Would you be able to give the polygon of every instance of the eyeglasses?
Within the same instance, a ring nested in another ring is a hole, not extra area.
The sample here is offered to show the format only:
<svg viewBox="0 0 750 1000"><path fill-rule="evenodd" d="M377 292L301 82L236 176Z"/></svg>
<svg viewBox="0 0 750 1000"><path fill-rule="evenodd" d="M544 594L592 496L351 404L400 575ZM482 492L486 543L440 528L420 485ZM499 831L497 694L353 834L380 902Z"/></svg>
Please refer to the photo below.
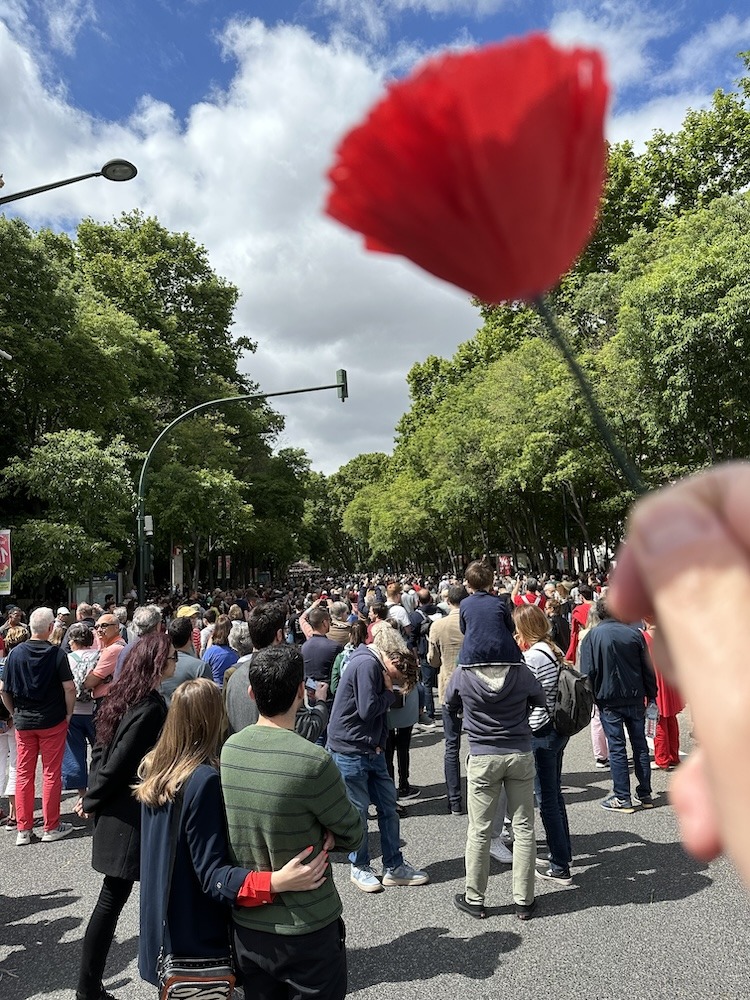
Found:
<svg viewBox="0 0 750 1000"><path fill-rule="evenodd" d="M178 658L177 654L176 653L173 655L171 655L167 657L167 662L177 662Z"/></svg>

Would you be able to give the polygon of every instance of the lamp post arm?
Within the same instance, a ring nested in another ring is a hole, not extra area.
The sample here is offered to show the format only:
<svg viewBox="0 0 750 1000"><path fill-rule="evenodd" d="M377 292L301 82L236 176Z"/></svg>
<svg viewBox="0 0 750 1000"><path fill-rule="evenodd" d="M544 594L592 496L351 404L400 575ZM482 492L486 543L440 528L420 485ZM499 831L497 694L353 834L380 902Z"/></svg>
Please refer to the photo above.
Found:
<svg viewBox="0 0 750 1000"><path fill-rule="evenodd" d="M103 176L100 170L64 180L58 181L16 193L0 197L0 205L18 200L64 186L95 177Z"/></svg>
<svg viewBox="0 0 750 1000"><path fill-rule="evenodd" d="M137 509L138 521L139 577L138 596L140 601L144 601L145 591L145 574L144 570L145 548L145 482L151 459L155 450L172 429L182 421L208 408L234 402L244 402L341 388L341 380L336 383L320 386L266 393L256 393L222 398L203 402L182 413L161 431L150 447L145 457L141 470L138 487Z"/></svg>

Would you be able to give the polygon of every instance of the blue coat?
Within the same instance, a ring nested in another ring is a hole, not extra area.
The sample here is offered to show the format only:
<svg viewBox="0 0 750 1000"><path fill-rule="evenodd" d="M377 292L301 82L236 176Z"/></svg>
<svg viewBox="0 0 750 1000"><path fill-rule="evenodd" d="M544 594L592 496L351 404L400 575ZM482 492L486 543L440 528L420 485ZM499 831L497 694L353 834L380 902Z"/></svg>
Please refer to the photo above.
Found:
<svg viewBox="0 0 750 1000"><path fill-rule="evenodd" d="M228 863L229 847L219 773L208 765L200 765L186 782L168 912L168 931L165 950L179 956L198 958L230 955L230 909L248 873L247 869L235 867ZM161 947L165 892L169 860L169 837L173 803L158 809L142 806L139 971L145 981L157 985L156 965Z"/></svg>
<svg viewBox="0 0 750 1000"><path fill-rule="evenodd" d="M613 620L605 620L588 632L580 647L580 673L590 678L596 703L599 707L633 705L643 705L644 699L655 700L657 693L657 682L642 633L639 629Z"/></svg>

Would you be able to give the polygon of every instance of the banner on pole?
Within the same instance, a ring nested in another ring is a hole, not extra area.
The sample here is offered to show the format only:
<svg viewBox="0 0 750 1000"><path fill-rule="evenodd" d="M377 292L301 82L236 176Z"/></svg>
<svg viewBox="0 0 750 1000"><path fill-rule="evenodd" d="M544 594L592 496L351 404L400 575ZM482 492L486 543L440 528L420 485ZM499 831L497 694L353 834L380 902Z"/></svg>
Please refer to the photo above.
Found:
<svg viewBox="0 0 750 1000"><path fill-rule="evenodd" d="M497 556L497 568L499 575L506 577L511 576L512 570L512 560L510 555L506 554L501 554Z"/></svg>
<svg viewBox="0 0 750 1000"><path fill-rule="evenodd" d="M11 594L12 590L11 543L11 533L9 529L0 529L0 596L6 596Z"/></svg>

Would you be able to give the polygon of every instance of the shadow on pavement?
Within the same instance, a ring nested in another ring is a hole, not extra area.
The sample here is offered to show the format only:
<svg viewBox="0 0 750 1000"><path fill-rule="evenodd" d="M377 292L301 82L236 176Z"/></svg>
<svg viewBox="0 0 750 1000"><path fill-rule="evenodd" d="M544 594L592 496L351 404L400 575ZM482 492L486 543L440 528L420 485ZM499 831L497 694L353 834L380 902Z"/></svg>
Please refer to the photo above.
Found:
<svg viewBox="0 0 750 1000"><path fill-rule="evenodd" d="M537 916L542 917L594 908L635 904L639 905L684 899L709 887L713 881L706 872L709 864L697 861L686 854L679 842L663 843L649 841L632 832L616 831L574 837L573 886L561 887L540 879L536 880L537 897L544 897ZM433 885L462 879L465 873L464 858L460 857L425 865ZM491 884L495 878L506 875L510 886L511 867L491 861L488 897L490 903L499 889ZM513 911L510 907L490 911L492 915Z"/></svg>
<svg viewBox="0 0 750 1000"><path fill-rule="evenodd" d="M348 948L349 986L350 993L382 983L407 983L417 980L428 980L437 976L459 974L475 980L492 978L503 955L518 948L522 939L519 934L506 931L489 931L475 935L469 939L449 936L452 932L443 927L426 927L408 933L388 943L367 948Z"/></svg>
<svg viewBox="0 0 750 1000"><path fill-rule="evenodd" d="M80 937L76 934L76 940L62 940L81 927L81 917L63 915L51 920L42 916L49 910L76 905L81 898L67 889L60 889L50 893L15 897L0 897L0 906L3 917L2 945L12 951L0 964L0 995L3 1000L26 1000L30 996L62 990L75 990L81 951ZM138 942L136 936L124 942L114 941L109 952L105 974L107 978L125 969L137 954Z"/></svg>

